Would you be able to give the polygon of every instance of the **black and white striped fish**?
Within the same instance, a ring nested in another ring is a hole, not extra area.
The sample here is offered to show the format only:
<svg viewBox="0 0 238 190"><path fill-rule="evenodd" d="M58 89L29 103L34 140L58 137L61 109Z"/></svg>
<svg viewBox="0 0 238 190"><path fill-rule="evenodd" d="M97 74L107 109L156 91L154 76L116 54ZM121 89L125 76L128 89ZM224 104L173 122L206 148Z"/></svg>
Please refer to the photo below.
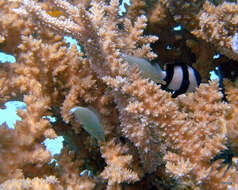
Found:
<svg viewBox="0 0 238 190"><path fill-rule="evenodd" d="M166 67L166 77L163 79L166 83L166 85L163 85L163 88L167 88L174 91L172 97L176 97L181 94L188 92L193 92L199 86L201 82L201 78L199 72L192 67L188 65L184 64L180 64L176 63L178 64L167 64Z"/></svg>
<svg viewBox="0 0 238 190"><path fill-rule="evenodd" d="M145 59L140 58L124 54L121 54L122 58L130 64L138 67L140 71L143 76L149 78L157 83L158 83L162 84L162 88L164 89L168 89L173 91L173 93L172 97L176 97L181 94L188 92L193 92L199 86L201 82L201 78L199 72L197 71L191 66L184 64L168 64L166 65L166 69L164 72L158 64L153 65L148 61Z"/></svg>

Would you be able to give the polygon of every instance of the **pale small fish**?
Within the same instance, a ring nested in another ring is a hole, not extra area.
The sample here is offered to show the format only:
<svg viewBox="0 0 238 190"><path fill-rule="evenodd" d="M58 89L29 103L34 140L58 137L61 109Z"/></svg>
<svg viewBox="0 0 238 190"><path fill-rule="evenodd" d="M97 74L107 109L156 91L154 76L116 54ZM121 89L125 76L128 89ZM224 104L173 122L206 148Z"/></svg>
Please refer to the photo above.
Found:
<svg viewBox="0 0 238 190"><path fill-rule="evenodd" d="M146 78L149 78L155 82L158 83L164 84L163 78L165 77L165 72L160 69L160 67L157 67L153 65L148 61L145 59L136 57L121 53L121 57L131 65L136 66L138 67L140 71L142 76Z"/></svg>
<svg viewBox="0 0 238 190"><path fill-rule="evenodd" d="M75 107L70 110L70 115L71 113L76 121L76 122L81 123L83 128L92 136L102 143L105 142L105 138L103 129L102 129L100 121L98 115L93 111L89 108L87 108L78 106L76 107Z"/></svg>
<svg viewBox="0 0 238 190"><path fill-rule="evenodd" d="M168 89L173 91L173 93L172 97L176 97L181 94L188 92L193 92L199 86L201 82L201 78L199 72L196 70L191 66L184 64L180 63L172 64L168 64L166 65L166 69L164 72L159 65L159 64L152 65L150 62L145 59L127 55L125 54L121 54L122 58L130 64L133 65L138 66L143 76L144 77L149 78L155 82L158 83L162 84L162 88L164 89Z"/></svg>

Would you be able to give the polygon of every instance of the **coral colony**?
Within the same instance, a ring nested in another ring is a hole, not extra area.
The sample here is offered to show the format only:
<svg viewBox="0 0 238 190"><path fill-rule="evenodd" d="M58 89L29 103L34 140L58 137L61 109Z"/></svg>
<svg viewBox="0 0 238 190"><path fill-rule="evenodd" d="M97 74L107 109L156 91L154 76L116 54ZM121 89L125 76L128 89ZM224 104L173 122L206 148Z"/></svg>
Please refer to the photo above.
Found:
<svg viewBox="0 0 238 190"><path fill-rule="evenodd" d="M18 109L17 113L21 120L16 122L13 130L3 123L0 129L0 190L47 190L81 190L184 189L209 190L238 189L238 69L238 38L237 34L238 18L238 1L184 0L156 0L152 1L130 0L130 6L125 4L126 11L120 13L120 8L124 2L117 0L0 0L0 51L15 57L15 63L5 62L0 64L0 100L2 109L7 101L23 101L27 107ZM60 153L52 156L43 143L45 139L53 139L60 136L64 138L63 147ZM64 40L65 35L74 39L81 47L69 46ZM210 72L219 73L219 80L210 81Z"/></svg>

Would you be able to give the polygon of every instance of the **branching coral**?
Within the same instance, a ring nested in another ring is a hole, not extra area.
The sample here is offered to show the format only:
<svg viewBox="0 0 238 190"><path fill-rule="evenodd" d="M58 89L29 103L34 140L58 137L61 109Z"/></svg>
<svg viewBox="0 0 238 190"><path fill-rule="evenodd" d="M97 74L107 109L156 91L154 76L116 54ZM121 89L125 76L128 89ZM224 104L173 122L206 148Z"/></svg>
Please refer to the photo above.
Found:
<svg viewBox="0 0 238 190"><path fill-rule="evenodd" d="M238 107L237 92L238 94L237 85L235 84L231 84L230 82L226 81L226 90L227 98L231 104L231 110L228 112L227 116L228 124L227 126L228 130L227 132L230 144L230 146L235 154L237 154L237 136L238 138L237 129L238 124L237 115Z"/></svg>
<svg viewBox="0 0 238 190"><path fill-rule="evenodd" d="M63 189L61 185L60 187L58 180L53 176L50 176L45 179L39 178L28 179L24 179L16 180L17 179L12 180L8 180L4 182L4 183L0 185L0 189L8 190L13 189L18 190L29 189L36 190L40 189L45 190L59 190Z"/></svg>
<svg viewBox="0 0 238 190"><path fill-rule="evenodd" d="M212 56L217 50L233 59L238 55L232 51L231 39L236 30L236 16L229 18L236 13L237 3L220 2L214 5L207 1L175 1L171 0L159 1L133 1L127 12L122 15L118 15L120 0L105 0L77 1L71 2L63 0L48 1L18 0L9 1L3 0L0 4L1 9L0 16L1 30L0 47L4 52L12 53L16 59L16 63L1 63L0 80L0 101L2 106L7 100L23 100L26 104L26 110L18 110L18 114L22 119L15 124L15 129L10 129L3 125L0 129L0 187L4 189L16 188L23 189L114 189L153 188L182 189L186 188L197 189L235 189L238 183L236 162L237 150L237 85L233 81L225 83L225 94L220 93L218 82L208 82L209 72L218 65ZM176 98L171 98L171 93L164 90L148 78L143 78L138 68L131 66L121 57L121 53L136 56L150 60L157 59L162 65L168 63L172 64L177 61L194 65L202 75L203 82L195 92L181 95ZM70 114L70 110L76 106L85 107L92 107L97 115L105 137L105 142L98 142ZM64 147L60 154L54 157L56 162L48 163L53 158L41 143L47 138L55 138L60 135L64 137ZM69 48L63 40L63 35L68 35L76 39L82 48L80 53L75 46ZM178 33L170 30L177 24L182 24L185 29ZM55 123L49 120L48 115L56 118ZM230 151L230 156L226 157L224 153ZM227 103L221 100L226 95ZM216 20L216 25L210 23Z"/></svg>
<svg viewBox="0 0 238 190"><path fill-rule="evenodd" d="M237 3L231 2L224 2L216 6L209 1L193 1L189 2L181 0L182 1L164 0L166 1L161 0L160 3L164 5L168 10L168 11L173 17L176 22L183 24L183 26L198 38L201 38L211 43L215 46L217 50L229 57L233 59L237 60L238 58L236 53L232 51L232 36L236 33L238 20L237 13L238 7Z"/></svg>
<svg viewBox="0 0 238 190"><path fill-rule="evenodd" d="M135 171L134 173L130 168L130 165L132 161L132 155L122 155L129 150L125 147L120 147L119 143L116 145L114 141L116 140L112 140L107 143L107 144L103 145L101 149L102 153L102 157L107 160L106 161L107 165L101 174L101 175L104 179L108 179L108 188L106 189L117 189L119 184L123 182L134 182L138 180L139 180L138 175Z"/></svg>
<svg viewBox="0 0 238 190"><path fill-rule="evenodd" d="M79 177L79 173L81 168L82 168L83 162L84 161L80 159L80 155L76 155L72 152L66 149L63 149L61 153L62 154L56 157L56 158L58 162L59 166L57 169L58 171L56 175L60 180L62 185L65 189L77 189L81 190L85 189L86 190L93 189L95 185L94 181L87 176L86 174L82 176ZM74 161L75 157L77 157L77 160Z"/></svg>

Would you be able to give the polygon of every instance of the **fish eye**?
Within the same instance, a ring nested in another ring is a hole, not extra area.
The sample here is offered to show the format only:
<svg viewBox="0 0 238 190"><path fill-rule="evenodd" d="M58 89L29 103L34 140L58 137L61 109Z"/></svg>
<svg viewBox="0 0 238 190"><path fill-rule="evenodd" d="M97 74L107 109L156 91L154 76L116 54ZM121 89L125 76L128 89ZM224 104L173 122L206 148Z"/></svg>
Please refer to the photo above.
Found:
<svg viewBox="0 0 238 190"><path fill-rule="evenodd" d="M166 48L166 50L172 50L172 45L167 45Z"/></svg>

